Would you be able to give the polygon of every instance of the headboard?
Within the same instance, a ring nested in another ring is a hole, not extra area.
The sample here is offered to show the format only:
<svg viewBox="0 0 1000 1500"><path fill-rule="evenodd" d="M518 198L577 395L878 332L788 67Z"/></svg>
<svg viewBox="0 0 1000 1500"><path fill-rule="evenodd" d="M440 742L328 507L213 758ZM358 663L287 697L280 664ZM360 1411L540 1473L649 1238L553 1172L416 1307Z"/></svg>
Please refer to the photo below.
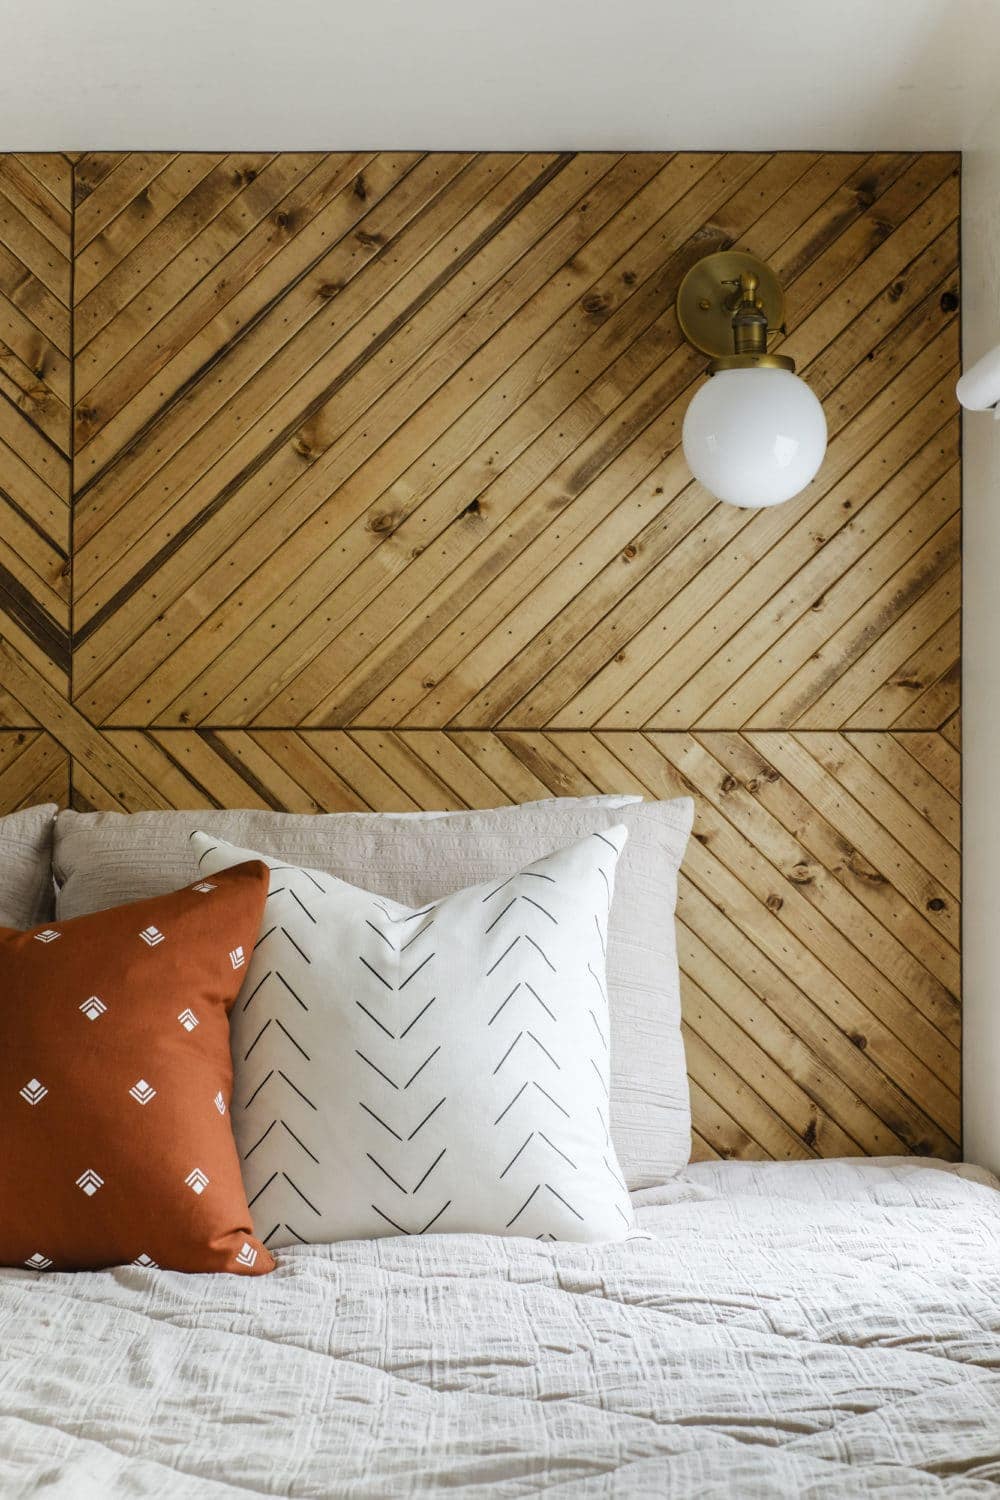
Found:
<svg viewBox="0 0 1000 1500"><path fill-rule="evenodd" d="M0 807L51 799L80 808L247 806L308 810L479 806L591 790L695 795L698 812L678 910L696 1155L758 1157L960 1151L959 684L960 485L957 410L959 157L949 154L690 153L472 154L377 153L0 155ZM831 442L821 474L796 501L756 514L717 504L691 480L678 446L683 412L706 361L681 339L673 309L678 282L694 259L732 245L766 257L787 288L786 351L825 403Z"/></svg>

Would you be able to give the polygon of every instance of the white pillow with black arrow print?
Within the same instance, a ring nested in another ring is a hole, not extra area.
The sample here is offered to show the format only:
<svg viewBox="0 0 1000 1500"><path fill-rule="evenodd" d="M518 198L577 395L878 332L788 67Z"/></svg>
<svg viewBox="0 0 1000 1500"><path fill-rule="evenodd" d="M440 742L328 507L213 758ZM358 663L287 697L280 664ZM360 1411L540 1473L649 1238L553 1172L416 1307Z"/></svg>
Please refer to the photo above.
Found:
<svg viewBox="0 0 1000 1500"><path fill-rule="evenodd" d="M270 1247L401 1234L476 1232L589 1242L624 1239L634 1228L630 1202L608 1129L609 1025L604 957L616 866L628 832L620 826L600 831L495 882L460 890L416 911L317 871L300 869L195 832L193 840L204 877L249 859L263 859L272 871L264 923L231 1019L235 1079L232 1120L257 1233Z"/></svg>

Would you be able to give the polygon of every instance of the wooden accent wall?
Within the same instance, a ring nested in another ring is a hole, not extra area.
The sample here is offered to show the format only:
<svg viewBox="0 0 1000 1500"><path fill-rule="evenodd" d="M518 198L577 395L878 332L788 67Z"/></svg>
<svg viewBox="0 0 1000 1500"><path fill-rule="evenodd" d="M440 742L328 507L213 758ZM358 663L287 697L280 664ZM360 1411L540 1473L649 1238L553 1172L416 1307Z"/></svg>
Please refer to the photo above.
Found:
<svg viewBox="0 0 1000 1500"><path fill-rule="evenodd" d="M684 872L679 919L697 1155L740 1156L959 1151L959 740L958 157L938 154L353 154L0 156L0 798L5 809L50 796L81 808L243 805L295 809L457 807L605 789L697 797L698 825ZM823 400L831 430L827 461L807 493L756 515L718 504L691 480L679 448L681 418L706 362L679 338L673 304L680 277L700 255L733 244L768 258L787 287L787 336L780 341Z"/></svg>

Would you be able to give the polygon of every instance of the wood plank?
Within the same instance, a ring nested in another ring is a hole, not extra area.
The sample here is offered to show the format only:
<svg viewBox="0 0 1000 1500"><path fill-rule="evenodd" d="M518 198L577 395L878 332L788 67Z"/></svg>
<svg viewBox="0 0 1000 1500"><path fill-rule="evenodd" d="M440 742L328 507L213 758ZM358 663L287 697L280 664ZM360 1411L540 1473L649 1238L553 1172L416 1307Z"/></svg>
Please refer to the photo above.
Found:
<svg viewBox="0 0 1000 1500"><path fill-rule="evenodd" d="M80 807L237 806L318 811L468 807L603 792L696 796L696 830L680 877L677 935L693 1109L692 1150L698 1158L960 1152L960 473L953 384L959 356L958 157L947 153L186 153L134 151L0 156L0 793L4 808L51 795ZM787 288L787 323L774 336L825 403L831 441L821 474L800 500L756 516L719 505L690 479L680 447L681 422L706 362L682 340L673 307L679 279L703 253L735 245L767 258Z"/></svg>

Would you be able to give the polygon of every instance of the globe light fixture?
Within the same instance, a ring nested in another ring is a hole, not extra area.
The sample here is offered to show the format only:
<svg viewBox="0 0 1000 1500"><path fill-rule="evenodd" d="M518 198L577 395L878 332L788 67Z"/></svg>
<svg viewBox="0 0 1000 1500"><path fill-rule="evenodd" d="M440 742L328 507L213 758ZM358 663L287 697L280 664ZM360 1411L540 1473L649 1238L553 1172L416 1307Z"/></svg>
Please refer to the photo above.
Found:
<svg viewBox="0 0 1000 1500"><path fill-rule="evenodd" d="M697 391L685 414L682 433L683 451L694 477L719 499L742 508L758 509L783 503L801 492L817 474L826 450L827 430L822 405L807 384L795 375L792 358L767 352L768 328L781 326L784 314L783 292L775 276L764 263L743 252L722 252L702 258L686 275L678 291L677 310L682 331L691 344L713 357L708 367L709 380Z"/></svg>

